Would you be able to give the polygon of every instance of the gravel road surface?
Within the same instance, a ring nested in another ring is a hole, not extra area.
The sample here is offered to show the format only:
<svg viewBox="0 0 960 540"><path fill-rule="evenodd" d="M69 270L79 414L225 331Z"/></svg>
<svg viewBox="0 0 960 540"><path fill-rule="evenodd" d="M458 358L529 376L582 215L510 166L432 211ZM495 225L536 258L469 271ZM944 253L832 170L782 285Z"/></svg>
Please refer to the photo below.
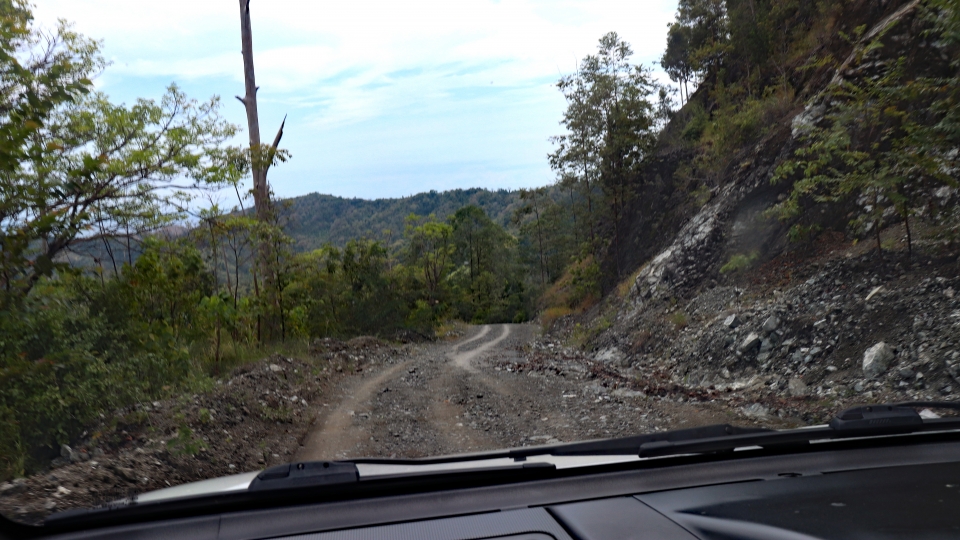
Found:
<svg viewBox="0 0 960 540"><path fill-rule="evenodd" d="M406 359L378 370L365 368L361 375L344 379L342 385L327 395L313 428L297 455L297 460L324 460L363 457L422 457L636 434L661 429L729 422L735 418L719 406L643 399L643 395L619 395L595 391L590 372L573 370L556 372L506 370L499 366L524 364L529 345L540 329L532 325L487 325L472 328L466 337L456 342L425 345L410 351Z"/></svg>

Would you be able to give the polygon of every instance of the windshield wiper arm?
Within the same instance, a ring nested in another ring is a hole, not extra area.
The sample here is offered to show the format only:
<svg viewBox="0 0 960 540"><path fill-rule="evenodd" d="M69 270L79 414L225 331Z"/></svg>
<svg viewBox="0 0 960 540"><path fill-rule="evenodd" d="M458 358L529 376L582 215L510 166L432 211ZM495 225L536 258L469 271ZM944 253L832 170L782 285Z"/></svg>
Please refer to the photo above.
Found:
<svg viewBox="0 0 960 540"><path fill-rule="evenodd" d="M271 467L260 472L249 485L248 490L253 491L352 484L359 482L359 472L357 466L350 462L326 461L315 461L313 462L300 462Z"/></svg>
<svg viewBox="0 0 960 540"><path fill-rule="evenodd" d="M826 426L795 430L758 432L680 441L651 441L640 446L639 457L659 457L673 455L730 451L747 447L770 447L790 445L804 445L816 440L908 434L918 432L960 429L960 419L942 419L924 420L915 409L919 407L960 410L960 403L950 402L907 402L903 403L854 407L841 412Z"/></svg>

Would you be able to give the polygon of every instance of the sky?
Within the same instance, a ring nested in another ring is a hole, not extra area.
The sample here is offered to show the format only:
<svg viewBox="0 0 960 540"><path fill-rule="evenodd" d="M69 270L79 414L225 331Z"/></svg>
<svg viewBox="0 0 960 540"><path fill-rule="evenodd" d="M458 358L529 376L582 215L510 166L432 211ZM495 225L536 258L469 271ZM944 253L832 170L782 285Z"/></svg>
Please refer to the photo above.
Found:
<svg viewBox="0 0 960 540"><path fill-rule="evenodd" d="M545 156L552 151L551 136L558 135L565 102L555 85L558 78L575 70L578 60L595 52L599 37L613 30L634 47L634 61L656 69L677 0L419 0L389 1L251 0L251 9L261 137L271 142L285 114L287 121L282 145L293 157L270 171L269 180L276 196L289 197L315 192L361 198L401 197L425 191L475 187L515 189L549 184L555 179ZM132 103L137 97L159 98L173 81L196 100L221 95L223 117L247 130L244 108L233 96L243 94L239 0L165 0L158 2L119 0L35 0L35 17L41 25L52 26L59 17L70 21L80 33L103 41L104 56L112 63L95 83L116 102ZM245 132L236 144L245 144Z"/></svg>

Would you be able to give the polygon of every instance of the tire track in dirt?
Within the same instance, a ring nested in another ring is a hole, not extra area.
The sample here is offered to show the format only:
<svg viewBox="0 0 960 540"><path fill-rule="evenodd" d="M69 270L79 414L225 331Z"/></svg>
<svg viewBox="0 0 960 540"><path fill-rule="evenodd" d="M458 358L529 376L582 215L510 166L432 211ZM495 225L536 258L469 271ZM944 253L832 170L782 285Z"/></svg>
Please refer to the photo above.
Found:
<svg viewBox="0 0 960 540"><path fill-rule="evenodd" d="M503 325L501 334L496 338L468 351L460 352L466 344L483 339L490 331L492 325L485 325L478 335L461 343L445 356L450 360L444 364L438 383L440 388L447 389L446 396L435 397L430 408L429 418L437 433L441 435L448 448L463 451L475 450L483 447L485 441L476 430L466 428L461 420L464 410L457 404L458 396L475 392L475 388L471 388L470 376L479 374L478 370L471 362L486 352L494 348L510 336L511 331L509 326Z"/></svg>
<svg viewBox="0 0 960 540"><path fill-rule="evenodd" d="M578 364L554 371L530 368L528 344L536 339L536 328L523 325L487 325L473 328L469 338L453 343L433 343L411 348L401 362L344 384L339 400L322 412L296 458L300 460L345 459L365 456L411 458L629 435L653 431L666 425L688 427L705 422L720 423L719 405L681 403L635 396L619 396ZM506 359L509 365L525 367L514 371L501 367Z"/></svg>
<svg viewBox="0 0 960 540"><path fill-rule="evenodd" d="M309 434L296 457L298 461L328 460L344 457L358 446L364 438L363 428L354 424L353 419L359 409L368 407L367 403L379 388L413 363L414 358L393 366L370 379L361 379L356 387L328 414L320 427Z"/></svg>
<svg viewBox="0 0 960 540"><path fill-rule="evenodd" d="M458 351L464 347L464 346L479 340L485 337L489 333L491 326L489 325L484 325L478 333L474 336L470 338L456 344L454 350Z"/></svg>
<svg viewBox="0 0 960 540"><path fill-rule="evenodd" d="M485 337L491 327L490 325L485 325L480 333L475 337L460 344L454 351L453 355L448 355L452 361L453 365L471 372L477 372L476 368L471 363L472 360L478 357L485 352L495 347L510 336L510 326L506 325L502 325L503 331L501 335L495 339L468 351L464 352L459 352L462 346Z"/></svg>
<svg viewBox="0 0 960 540"><path fill-rule="evenodd" d="M340 401L324 416L319 417L313 431L309 433L296 457L299 461L339 459L364 455L392 455L391 441L408 447L403 454L435 454L439 452L457 452L489 447L492 442L487 434L464 426L461 417L464 411L456 402L463 401L463 395L473 395L479 392L493 393L483 384L479 386L473 377L483 377L473 362L484 354L496 348L512 335L509 325L502 325L497 333L496 325L483 325L470 338L451 344L428 345L412 352L410 358L371 377L358 380L344 389Z"/></svg>

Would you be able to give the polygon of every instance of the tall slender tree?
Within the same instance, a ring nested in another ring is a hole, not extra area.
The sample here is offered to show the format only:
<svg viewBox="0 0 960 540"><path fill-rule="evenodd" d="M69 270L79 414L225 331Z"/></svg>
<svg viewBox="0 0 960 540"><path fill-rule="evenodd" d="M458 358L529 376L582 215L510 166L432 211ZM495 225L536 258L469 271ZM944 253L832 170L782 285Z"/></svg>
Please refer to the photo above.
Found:
<svg viewBox="0 0 960 540"><path fill-rule="evenodd" d="M275 161L285 159L286 155L278 149L283 133L286 117L282 123L271 146L261 144L257 99L257 92L259 88L256 84L253 56L252 31L250 13L250 0L239 0L241 23L242 53L244 69L245 95L236 97L245 106L247 118L250 146L250 158L255 209L258 220L265 224L272 222L271 213L270 192L267 180L267 173L270 167ZM279 297L276 293L275 277L271 271L275 260L270 241L262 240L259 246L259 272L262 277L266 303L268 311L265 323L266 339L275 339L277 332L277 318L275 312L280 309Z"/></svg>
<svg viewBox="0 0 960 540"><path fill-rule="evenodd" d="M675 22L669 26L666 50L660 60L660 64L672 81L678 83L681 97L681 104L685 104L690 98L689 88L688 84L693 82L696 73L691 62L691 28Z"/></svg>
<svg viewBox="0 0 960 540"><path fill-rule="evenodd" d="M590 251L598 261L605 246L598 243L597 221L601 220L614 228L612 242L616 267L620 274L621 221L633 194L633 188L640 165L655 145L657 133L657 113L650 99L661 88L652 78L648 69L630 63L631 47L612 31L601 38L597 54L584 57L575 76L563 77L558 84L567 99L568 107L561 123L569 130L566 134L553 139L559 148L549 156L551 165L563 182L576 178L588 203L587 219L589 223L591 240ZM594 197L602 201L604 213L594 213Z"/></svg>

